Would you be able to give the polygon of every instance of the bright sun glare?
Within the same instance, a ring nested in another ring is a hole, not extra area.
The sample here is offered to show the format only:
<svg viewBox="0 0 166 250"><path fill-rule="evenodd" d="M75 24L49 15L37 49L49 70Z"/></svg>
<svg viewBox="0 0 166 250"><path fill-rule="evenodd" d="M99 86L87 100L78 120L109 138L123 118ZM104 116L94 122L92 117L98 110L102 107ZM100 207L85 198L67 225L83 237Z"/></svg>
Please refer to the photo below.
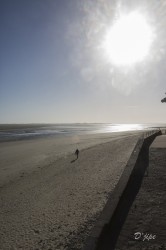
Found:
<svg viewBox="0 0 166 250"><path fill-rule="evenodd" d="M130 65L134 63L142 61L148 54L150 49L153 38L152 29L148 24L142 14L135 12L134 12L122 17L114 23L113 27L107 30L105 37L102 44L102 48L104 49L107 60L117 65Z"/></svg>

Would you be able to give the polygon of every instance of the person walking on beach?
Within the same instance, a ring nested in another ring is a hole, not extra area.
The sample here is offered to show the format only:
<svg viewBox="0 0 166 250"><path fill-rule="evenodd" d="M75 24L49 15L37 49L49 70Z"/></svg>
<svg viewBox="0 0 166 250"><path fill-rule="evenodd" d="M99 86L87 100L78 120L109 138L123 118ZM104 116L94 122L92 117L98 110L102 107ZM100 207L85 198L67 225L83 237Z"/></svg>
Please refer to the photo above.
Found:
<svg viewBox="0 0 166 250"><path fill-rule="evenodd" d="M77 157L78 160L79 151L80 150L76 149L75 154Z"/></svg>

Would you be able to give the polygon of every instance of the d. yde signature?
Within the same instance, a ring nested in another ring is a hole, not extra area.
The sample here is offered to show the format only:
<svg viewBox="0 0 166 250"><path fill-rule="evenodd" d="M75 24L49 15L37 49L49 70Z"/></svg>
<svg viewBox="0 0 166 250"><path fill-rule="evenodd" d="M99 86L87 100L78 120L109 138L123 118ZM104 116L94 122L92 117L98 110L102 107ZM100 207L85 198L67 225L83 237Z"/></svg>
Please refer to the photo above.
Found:
<svg viewBox="0 0 166 250"><path fill-rule="evenodd" d="M136 240L140 240L145 241L148 240L146 241L155 240L156 239L156 235L151 234L147 233L136 232L135 234L134 232L134 239Z"/></svg>

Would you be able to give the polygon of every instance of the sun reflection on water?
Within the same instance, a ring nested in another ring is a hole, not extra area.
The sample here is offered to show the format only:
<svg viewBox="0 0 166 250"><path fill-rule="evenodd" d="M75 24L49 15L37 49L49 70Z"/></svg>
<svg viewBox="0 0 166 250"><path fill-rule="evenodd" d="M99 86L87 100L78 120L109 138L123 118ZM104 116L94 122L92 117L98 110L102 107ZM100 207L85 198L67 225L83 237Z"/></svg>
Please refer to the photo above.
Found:
<svg viewBox="0 0 166 250"><path fill-rule="evenodd" d="M105 128L105 132L120 132L127 131L142 130L146 128L141 124L116 124L112 125L113 124L109 125L106 127Z"/></svg>

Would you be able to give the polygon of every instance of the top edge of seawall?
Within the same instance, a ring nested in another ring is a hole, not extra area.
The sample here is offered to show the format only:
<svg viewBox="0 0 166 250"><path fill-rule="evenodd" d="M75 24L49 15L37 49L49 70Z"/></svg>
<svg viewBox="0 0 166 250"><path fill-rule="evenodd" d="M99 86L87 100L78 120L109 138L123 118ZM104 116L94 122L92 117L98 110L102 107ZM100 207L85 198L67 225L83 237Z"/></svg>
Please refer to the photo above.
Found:
<svg viewBox="0 0 166 250"><path fill-rule="evenodd" d="M156 137L152 144L151 143L150 149L156 149L154 148L158 149L161 148L166 149L166 134L162 134L162 135Z"/></svg>

